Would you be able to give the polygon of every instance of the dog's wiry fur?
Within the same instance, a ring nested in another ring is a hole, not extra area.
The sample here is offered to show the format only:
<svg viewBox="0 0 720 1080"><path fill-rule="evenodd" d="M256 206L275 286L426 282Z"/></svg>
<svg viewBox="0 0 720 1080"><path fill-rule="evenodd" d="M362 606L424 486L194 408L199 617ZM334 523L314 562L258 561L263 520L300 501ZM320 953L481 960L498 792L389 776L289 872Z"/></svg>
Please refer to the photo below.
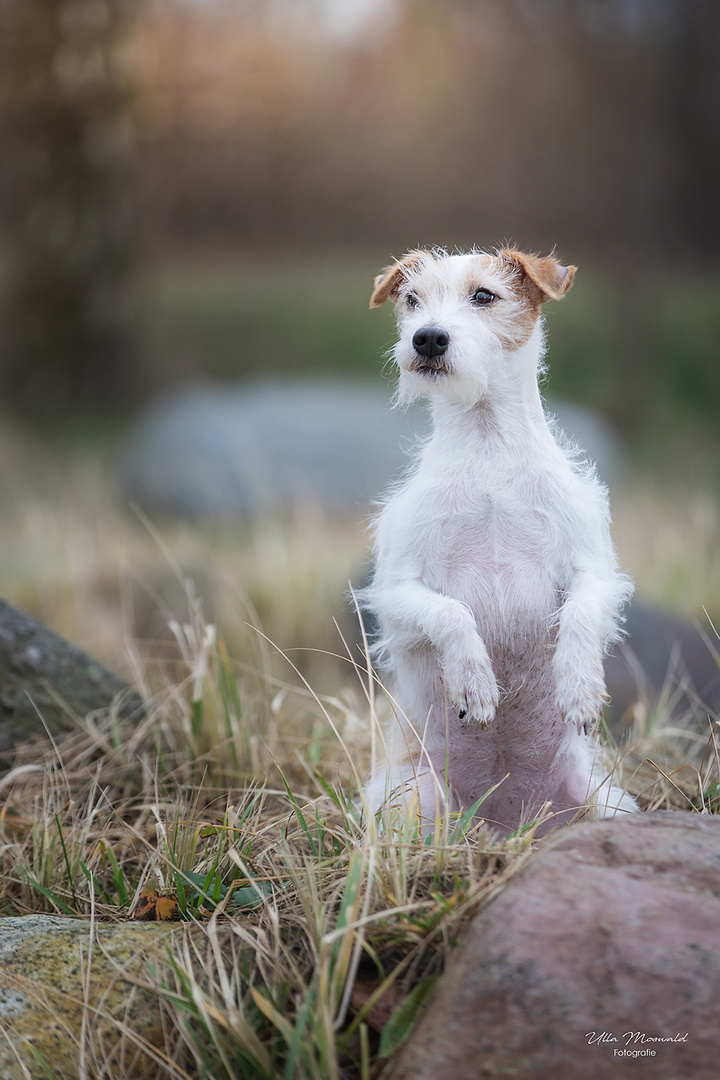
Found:
<svg viewBox="0 0 720 1080"><path fill-rule="evenodd" d="M610 537L608 495L589 467L555 436L543 409L538 384L544 345L541 305L566 293L576 271L554 260L502 249L498 254L413 251L377 277L370 307L391 299L396 306L400 336L393 353L399 371L398 402L429 398L435 427L407 481L390 496L376 523L375 572L364 598L379 622L378 662L388 677L397 719L387 737L388 760L371 779L366 793L371 807L415 800L427 829L440 808L466 809L489 792L478 813L499 832L510 832L550 803L551 823L568 821L584 810L600 817L637 809L633 800L609 780L592 732L606 699L602 660L607 647L620 636L621 609L633 590L629 578L620 573ZM436 355L422 355L417 346L429 332L437 337Z"/></svg>

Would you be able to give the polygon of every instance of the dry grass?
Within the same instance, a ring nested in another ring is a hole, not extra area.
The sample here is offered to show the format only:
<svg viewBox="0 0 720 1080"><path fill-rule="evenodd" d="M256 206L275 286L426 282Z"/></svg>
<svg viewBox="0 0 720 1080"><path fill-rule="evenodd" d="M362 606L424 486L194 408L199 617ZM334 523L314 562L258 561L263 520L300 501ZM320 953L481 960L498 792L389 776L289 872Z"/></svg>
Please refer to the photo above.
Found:
<svg viewBox="0 0 720 1080"><path fill-rule="evenodd" d="M409 1031L461 927L538 846L532 827L500 843L466 820L444 817L429 840L419 835L411 813L368 828L354 795L371 762L385 697L364 670L350 612L342 616L347 579L362 573L366 539L358 523L329 522L316 515L205 532L176 524L155 526L118 510L98 461L52 464L16 439L6 447L0 590L135 679L149 699L148 713L135 723L108 716L87 719L59 746L40 742L20 748L11 771L0 776L0 911L6 914L51 911L116 921L128 919L148 886L172 895L191 929L165 968L149 977L167 1013L167 1056L149 1062L150 1073L160 1077L369 1078ZM718 746L708 736L670 729L661 710L640 718L622 767L645 806L718 810ZM104 1059L96 1046L96 1072L113 1080L135 1075ZM643 502L640 534L659 510ZM716 567L717 550L707 537L708 557ZM382 1022L376 1005L381 997L387 1007ZM679 557L675 540L663 549Z"/></svg>
<svg viewBox="0 0 720 1080"><path fill-rule="evenodd" d="M720 501L710 489L679 481L663 488L658 480L651 484L646 478L636 477L613 500L614 534L622 564L630 568L640 594L661 606L693 620L698 619L709 632L710 624L703 614L705 608L715 621L720 617Z"/></svg>
<svg viewBox="0 0 720 1080"><path fill-rule="evenodd" d="M177 899L179 913L196 926L168 966L151 980L168 1011L173 1063L157 1063L157 1076L339 1077L368 1075L372 1062L386 1056L410 1028L422 998L441 969L445 952L482 901L524 861L531 849L533 829L500 844L458 817L439 819L432 842L424 841L411 814L391 816L380 831L362 820L362 807L352 798L370 762L372 726L377 719L371 693L358 714L337 698L323 699L304 689L283 688L269 707L264 696L243 698L237 690L236 673L213 629L196 617L181 630L183 658L175 663L175 681L155 692L148 716L137 725L108 716L89 720L62 743L21 747L13 769L2 779L4 802L0 824L1 905L5 913L48 911L105 920L126 920L149 887ZM386 1035L373 1030L372 1008L386 994L399 1010Z"/></svg>

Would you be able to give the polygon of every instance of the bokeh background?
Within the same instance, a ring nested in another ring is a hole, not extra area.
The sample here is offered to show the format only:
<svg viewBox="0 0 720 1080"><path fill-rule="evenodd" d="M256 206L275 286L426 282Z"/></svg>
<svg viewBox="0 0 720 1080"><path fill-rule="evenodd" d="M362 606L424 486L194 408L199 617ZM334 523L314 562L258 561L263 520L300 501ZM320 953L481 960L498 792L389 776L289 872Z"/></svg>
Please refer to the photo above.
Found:
<svg viewBox="0 0 720 1080"><path fill-rule="evenodd" d="M130 638L159 653L167 622L200 600L249 670L272 648L245 624L258 625L327 691L346 680L347 663L323 654L344 651L334 618L353 647L353 619L344 595L348 579L360 584L367 567L369 499L385 481L372 449L396 468L385 442L405 438L396 414L381 412L391 391L383 360L393 335L392 312L366 310L372 275L413 246L491 247L508 240L523 249L557 253L580 268L571 296L548 312L550 374L546 389L554 405L581 407L578 434L597 432L601 471L611 483L619 555L651 609L697 622L714 642L710 619L720 618L720 303L720 6L710 0L68 0L0 0L0 512L0 591L123 672ZM206 506L196 493L218 487ZM335 447L352 431L344 456Z"/></svg>

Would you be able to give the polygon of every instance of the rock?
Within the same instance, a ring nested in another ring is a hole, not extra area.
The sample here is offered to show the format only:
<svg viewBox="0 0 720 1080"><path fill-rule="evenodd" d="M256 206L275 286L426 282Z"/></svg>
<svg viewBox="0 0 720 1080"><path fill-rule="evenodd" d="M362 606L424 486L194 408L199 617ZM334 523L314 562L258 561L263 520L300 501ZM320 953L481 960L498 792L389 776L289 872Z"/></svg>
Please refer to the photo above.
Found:
<svg viewBox="0 0 720 1080"><path fill-rule="evenodd" d="M305 499L314 500L333 512L363 513L408 462L407 450L430 429L427 414L421 405L402 412L390 408L390 389L351 381L306 380L227 385L223 387L188 387L154 403L141 417L128 438L119 466L121 484L127 497L152 512L169 512L192 519L221 517L290 509ZM607 480L614 479L620 454L617 437L600 417L578 406L552 402L550 407L562 428L598 462L601 475Z"/></svg>
<svg viewBox="0 0 720 1080"><path fill-rule="evenodd" d="M621 440L616 432L601 415L583 406L573 403L553 399L546 402L547 410L554 416L559 428L597 468L598 474L604 483L612 487L620 477L623 455Z"/></svg>
<svg viewBox="0 0 720 1080"><path fill-rule="evenodd" d="M45 735L48 728L55 735L72 727L72 714L83 717L92 712L105 709L117 698L120 716L142 711L142 702L138 695L118 677L81 650L23 612L0 600L0 754L35 733Z"/></svg>
<svg viewBox="0 0 720 1080"><path fill-rule="evenodd" d="M363 512L407 459L402 443L412 445L416 428L428 428L420 409L407 413L391 409L387 391L361 383L313 381L187 388L155 404L142 416L128 440L120 466L121 481L127 497L152 511L170 512L192 519L252 514L293 508L309 498L336 512Z"/></svg>
<svg viewBox="0 0 720 1080"><path fill-rule="evenodd" d="M671 810L570 827L526 865L473 920L455 951L420 1024L387 1073L387 1080L479 1080L488 1077L618 1080L633 1078L709 1080L717 1075L720 1038L717 1016L720 980L720 819Z"/></svg>
<svg viewBox="0 0 720 1080"><path fill-rule="evenodd" d="M85 983L90 953L90 921L39 914L0 918L0 1074L3 1080L32 1080L55 1076L78 1076L79 1050L87 989L86 1052L91 1063L93 1051L103 1060L111 1056L121 1040L120 1030L113 1020L126 1024L154 1047L163 1045L160 1003L154 994L133 984L121 975L127 974L131 980L142 976L148 960L164 956L173 934L181 930L153 923L96 924L92 950L90 979ZM132 1065L132 1076L140 1078L147 1073L155 1075L149 1058L139 1053ZM136 1049L128 1041L126 1052L132 1061ZM120 1075L120 1062L116 1069L102 1075ZM41 1061L47 1063L52 1073L44 1071Z"/></svg>
<svg viewBox="0 0 720 1080"><path fill-rule="evenodd" d="M694 717L703 731L707 733L707 713L716 714L720 709L720 670L716 655L698 627L685 620L644 603L634 598L627 610L626 627L627 637L607 660L605 667L608 690L612 699L612 727L616 737L634 718L634 706L640 701L655 706L663 694L667 694L667 715L677 722Z"/></svg>

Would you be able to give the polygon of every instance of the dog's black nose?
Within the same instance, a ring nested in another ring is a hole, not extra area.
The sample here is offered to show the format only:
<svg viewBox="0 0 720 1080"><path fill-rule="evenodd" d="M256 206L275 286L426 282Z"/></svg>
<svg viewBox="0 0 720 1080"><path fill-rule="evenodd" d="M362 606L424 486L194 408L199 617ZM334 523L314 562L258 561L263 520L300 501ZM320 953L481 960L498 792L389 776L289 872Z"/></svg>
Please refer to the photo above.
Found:
<svg viewBox="0 0 720 1080"><path fill-rule="evenodd" d="M421 355L427 357L432 357L444 354L449 344L449 335L444 331L429 327L424 327L415 332L413 339L413 345L416 352Z"/></svg>

